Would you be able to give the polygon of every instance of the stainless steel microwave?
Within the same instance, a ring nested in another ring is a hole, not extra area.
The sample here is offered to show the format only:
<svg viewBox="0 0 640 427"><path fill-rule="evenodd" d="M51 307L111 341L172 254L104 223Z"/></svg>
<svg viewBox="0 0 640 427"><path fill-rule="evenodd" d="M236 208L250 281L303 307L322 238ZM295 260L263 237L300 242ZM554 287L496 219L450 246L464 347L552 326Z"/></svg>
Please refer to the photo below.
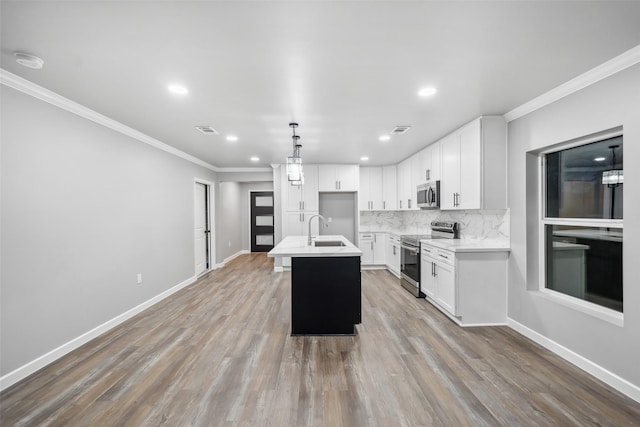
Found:
<svg viewBox="0 0 640 427"><path fill-rule="evenodd" d="M440 181L439 180L435 181L431 181L417 186L417 206L421 209L436 209L440 207Z"/></svg>

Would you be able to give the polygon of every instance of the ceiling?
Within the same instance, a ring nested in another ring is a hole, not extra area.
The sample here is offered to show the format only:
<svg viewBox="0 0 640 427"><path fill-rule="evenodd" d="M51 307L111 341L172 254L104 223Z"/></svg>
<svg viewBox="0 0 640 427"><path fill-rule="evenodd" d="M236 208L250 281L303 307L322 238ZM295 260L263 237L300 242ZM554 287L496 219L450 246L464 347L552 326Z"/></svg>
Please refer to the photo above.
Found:
<svg viewBox="0 0 640 427"><path fill-rule="evenodd" d="M355 163L375 165L395 164L477 116L505 113L604 62L640 44L640 1L591 1L492 1L372 1L254 1L121 1L1 1L1 67L219 168L267 167L270 163L281 163L292 151L290 121L298 122L304 163ZM46 63L41 71L18 66L12 54L17 50L40 56ZM378 139L397 125L410 125L412 129L385 142ZM185 85L190 93L180 96L169 93L166 86L174 83ZM426 86L434 86L439 90L433 97L421 98L416 92ZM193 128L199 125L211 125L221 134L205 135ZM238 140L230 143L225 136L236 135ZM251 162L250 156L258 156L261 161Z"/></svg>

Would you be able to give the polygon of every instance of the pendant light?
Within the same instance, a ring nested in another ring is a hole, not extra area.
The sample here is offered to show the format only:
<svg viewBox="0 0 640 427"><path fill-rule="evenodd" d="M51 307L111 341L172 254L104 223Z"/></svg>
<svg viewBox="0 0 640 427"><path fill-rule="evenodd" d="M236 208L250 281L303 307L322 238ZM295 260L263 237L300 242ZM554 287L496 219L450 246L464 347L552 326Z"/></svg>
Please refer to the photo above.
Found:
<svg viewBox="0 0 640 427"><path fill-rule="evenodd" d="M612 152L611 169L603 171L602 178L602 184L611 187L616 187L621 184L623 184L623 169L615 169L616 161L615 153L615 149L619 147L619 145L613 145L609 147Z"/></svg>
<svg viewBox="0 0 640 427"><path fill-rule="evenodd" d="M298 126L298 123L289 123L289 127L291 127L293 132L292 138L293 144L293 151L292 156L288 157L286 163L287 178L291 185L302 185L304 179L303 177L302 160L300 156L300 151L301 145L299 142L300 137L295 131Z"/></svg>

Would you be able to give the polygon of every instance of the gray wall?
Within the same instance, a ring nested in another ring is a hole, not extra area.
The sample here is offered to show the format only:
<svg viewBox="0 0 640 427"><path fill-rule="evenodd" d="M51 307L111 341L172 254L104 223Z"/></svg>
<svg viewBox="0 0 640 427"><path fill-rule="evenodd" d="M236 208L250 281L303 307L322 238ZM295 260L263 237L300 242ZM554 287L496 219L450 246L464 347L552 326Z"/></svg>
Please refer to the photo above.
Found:
<svg viewBox="0 0 640 427"><path fill-rule="evenodd" d="M624 192L628 195L640 194L640 177L638 166L640 155L640 65L636 65L532 113L509 123L508 154L508 193L511 216L511 254L509 260L509 292L508 312L510 318L588 359L640 387L640 370L637 365L640 355L640 265L637 261L640 257L640 197L625 197L624 214L624 326L621 327L544 298L537 292L539 263L536 242L538 228L535 165L535 157L526 152L619 126L624 128L625 181ZM527 169L531 179L527 182Z"/></svg>
<svg viewBox="0 0 640 427"><path fill-rule="evenodd" d="M218 233L217 240L217 256L218 262L222 262L227 258L235 254L243 249L242 240L242 223L240 215L240 208L242 201L242 184L235 182L221 182L219 185L219 210L220 214L216 220Z"/></svg>
<svg viewBox="0 0 640 427"><path fill-rule="evenodd" d="M249 192L253 190L258 191L273 191L273 183L269 181L267 182L220 182L219 186L220 200L219 216L217 221L219 233L216 249L218 262L222 262L227 258L243 250L250 251L250 222L249 217L250 213L249 196ZM268 178L272 178L271 173Z"/></svg>
<svg viewBox="0 0 640 427"><path fill-rule="evenodd" d="M194 176L216 182L215 173L0 84L1 112L1 278L0 375L4 375L180 283L194 276ZM136 273L143 273L143 284L136 284Z"/></svg>

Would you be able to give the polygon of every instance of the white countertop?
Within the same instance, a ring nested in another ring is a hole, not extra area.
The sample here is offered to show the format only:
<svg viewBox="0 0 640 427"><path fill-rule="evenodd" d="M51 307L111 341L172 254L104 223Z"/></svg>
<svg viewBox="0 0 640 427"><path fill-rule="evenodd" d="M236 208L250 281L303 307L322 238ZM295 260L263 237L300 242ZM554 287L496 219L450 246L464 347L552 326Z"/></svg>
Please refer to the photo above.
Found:
<svg viewBox="0 0 640 427"><path fill-rule="evenodd" d="M588 250L591 248L587 245L570 243L557 241L553 243L553 249L556 251L561 251L582 250Z"/></svg>
<svg viewBox="0 0 640 427"><path fill-rule="evenodd" d="M508 241L492 239L427 239L425 240L421 240L422 243L438 248L455 252L510 252L510 246Z"/></svg>
<svg viewBox="0 0 640 427"><path fill-rule="evenodd" d="M601 229L575 229L573 230L557 230L553 232L554 236L579 238L583 239L602 240L617 242L623 242L623 235L622 231L614 230L613 231L609 230L609 231Z"/></svg>
<svg viewBox="0 0 640 427"><path fill-rule="evenodd" d="M333 246L329 247L323 246L308 246L308 236L287 236L270 251L268 253L268 257L337 257L358 256L362 256L362 251L342 235L324 235L314 237L313 240L318 241L334 241L338 240L343 242L346 246Z"/></svg>

